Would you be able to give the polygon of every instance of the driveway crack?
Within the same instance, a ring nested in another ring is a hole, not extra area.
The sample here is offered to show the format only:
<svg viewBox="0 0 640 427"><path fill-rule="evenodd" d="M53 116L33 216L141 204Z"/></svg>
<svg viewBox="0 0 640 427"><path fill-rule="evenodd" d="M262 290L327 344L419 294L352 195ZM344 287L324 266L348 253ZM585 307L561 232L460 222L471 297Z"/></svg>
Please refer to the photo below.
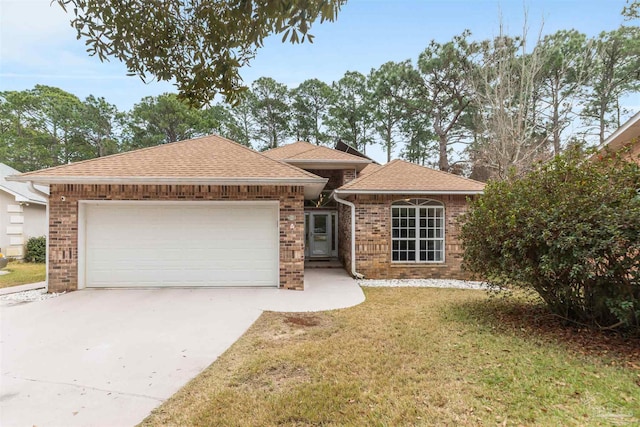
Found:
<svg viewBox="0 0 640 427"><path fill-rule="evenodd" d="M18 380L30 381L30 382L50 384L61 385L69 386L77 388L86 389L116 394L122 396L136 397L154 400L160 402L164 402L165 398L141 394L134 393L130 393L107 389L106 389L79 384L51 381L37 379L33 378L21 377L10 375L3 375L3 376Z"/></svg>

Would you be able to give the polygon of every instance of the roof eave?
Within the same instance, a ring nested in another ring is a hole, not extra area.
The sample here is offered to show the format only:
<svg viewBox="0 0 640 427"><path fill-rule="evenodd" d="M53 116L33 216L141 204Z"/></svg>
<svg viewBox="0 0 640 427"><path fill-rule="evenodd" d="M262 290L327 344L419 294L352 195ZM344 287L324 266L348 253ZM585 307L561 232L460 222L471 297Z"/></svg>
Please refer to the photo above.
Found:
<svg viewBox="0 0 640 427"><path fill-rule="evenodd" d="M32 198L23 194L18 193L6 187L2 186L0 186L0 190L4 191L9 194L13 196L17 202L34 203L34 204L45 205L47 204L47 202L42 200ZM7 176L5 179L9 180Z"/></svg>
<svg viewBox="0 0 640 427"><path fill-rule="evenodd" d="M363 194L367 195L372 194L386 194L409 195L476 195L483 194L483 190L400 190L402 189L394 190L376 190L344 189L336 189L335 192L340 195L348 195Z"/></svg>
<svg viewBox="0 0 640 427"><path fill-rule="evenodd" d="M161 177L127 176L122 177L116 176L54 176L32 175L18 175L5 178L10 181L23 182L32 182L36 184L46 185L53 184L171 184L176 185L180 184L201 185L240 185L244 184L251 185L267 184L288 185L326 184L328 178L293 178L243 177L239 178L231 177Z"/></svg>
<svg viewBox="0 0 640 427"><path fill-rule="evenodd" d="M638 112L622 125L616 131L603 141L601 145L596 148L598 152L602 151L606 147L610 147L610 149L615 150L619 148L627 141L625 134L635 127L640 120L640 112ZM630 137L629 139L634 138Z"/></svg>

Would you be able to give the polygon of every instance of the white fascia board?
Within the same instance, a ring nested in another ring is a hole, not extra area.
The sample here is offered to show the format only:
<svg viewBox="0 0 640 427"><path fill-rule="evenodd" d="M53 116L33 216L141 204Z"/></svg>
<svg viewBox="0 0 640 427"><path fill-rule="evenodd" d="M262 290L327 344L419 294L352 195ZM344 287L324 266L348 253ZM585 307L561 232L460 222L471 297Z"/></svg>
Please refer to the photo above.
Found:
<svg viewBox="0 0 640 427"><path fill-rule="evenodd" d="M4 191L11 195L15 198L16 202L24 202L42 205L46 205L48 203L37 200L31 199L28 197L11 190L6 187L2 186L0 186L0 190Z"/></svg>
<svg viewBox="0 0 640 427"><path fill-rule="evenodd" d="M597 149L599 151L620 137L625 133L632 127L640 120L640 112L638 112L606 139L603 142Z"/></svg>
<svg viewBox="0 0 640 427"><path fill-rule="evenodd" d="M413 195L474 195L483 194L483 190L453 190L449 191L409 190L344 190L336 189L334 193L341 195L363 194L368 195L382 194Z"/></svg>

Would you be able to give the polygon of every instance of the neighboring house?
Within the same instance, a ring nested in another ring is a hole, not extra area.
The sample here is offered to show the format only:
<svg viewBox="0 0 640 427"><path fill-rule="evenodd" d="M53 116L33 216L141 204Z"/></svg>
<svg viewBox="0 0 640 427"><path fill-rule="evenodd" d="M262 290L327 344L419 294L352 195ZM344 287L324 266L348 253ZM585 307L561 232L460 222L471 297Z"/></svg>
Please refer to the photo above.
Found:
<svg viewBox="0 0 640 427"><path fill-rule="evenodd" d="M597 158L608 153L613 153L618 152L623 149L628 149L624 156L633 162L640 163L640 112L632 117L626 122L604 141L598 149L598 152L591 158Z"/></svg>
<svg viewBox="0 0 640 427"><path fill-rule="evenodd" d="M20 172L0 162L0 252L9 257L22 258L24 254L24 244L28 238L46 235L46 198L32 191L27 183L8 181L4 179L8 176L19 174ZM47 192L47 188L39 188L40 191Z"/></svg>
<svg viewBox="0 0 640 427"><path fill-rule="evenodd" d="M304 259L340 259L350 272L370 278L413 277L465 277L460 268L460 250L456 217L466 209L466 197L482 193L484 184L401 161L375 166L370 159L330 148L299 142L260 153L218 136L209 136L95 159L14 176L16 181L50 185L49 291L62 291L87 287L184 286L268 286L302 290L304 283Z"/></svg>

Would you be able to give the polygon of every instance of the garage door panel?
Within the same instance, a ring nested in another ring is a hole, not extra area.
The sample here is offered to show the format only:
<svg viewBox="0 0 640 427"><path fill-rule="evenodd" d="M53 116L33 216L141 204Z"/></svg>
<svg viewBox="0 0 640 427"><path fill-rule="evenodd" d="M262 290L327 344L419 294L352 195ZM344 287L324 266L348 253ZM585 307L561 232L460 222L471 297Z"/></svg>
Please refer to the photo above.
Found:
<svg viewBox="0 0 640 427"><path fill-rule="evenodd" d="M276 204L219 204L206 206L173 204L144 206L144 202L128 204L87 204L85 211L86 220L85 239L85 282L88 287L183 286L278 286L278 212Z"/></svg>

